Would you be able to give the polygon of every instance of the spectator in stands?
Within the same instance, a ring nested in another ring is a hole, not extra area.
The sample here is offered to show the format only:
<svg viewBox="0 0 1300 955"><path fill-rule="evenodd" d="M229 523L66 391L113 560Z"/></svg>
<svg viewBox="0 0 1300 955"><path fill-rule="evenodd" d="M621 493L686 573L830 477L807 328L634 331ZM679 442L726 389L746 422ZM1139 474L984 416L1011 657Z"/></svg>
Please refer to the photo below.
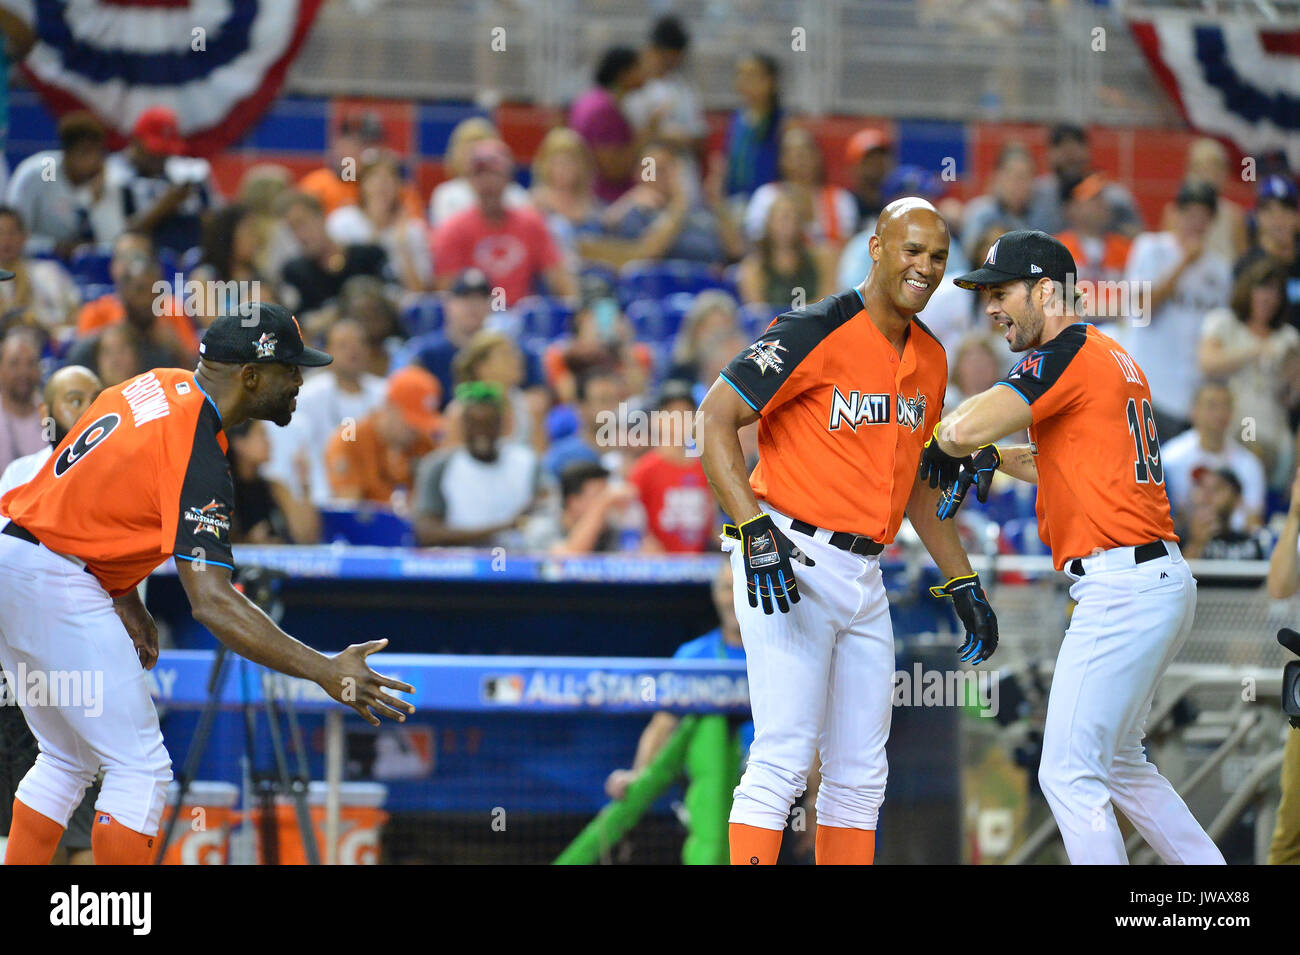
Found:
<svg viewBox="0 0 1300 955"><path fill-rule="evenodd" d="M385 378L392 370L402 365L401 356L406 344L398 312L389 296L381 279L367 275L357 275L349 279L342 287L337 302L337 315L356 319L365 331L367 353L365 363L366 371Z"/></svg>
<svg viewBox="0 0 1300 955"><path fill-rule="evenodd" d="M631 186L644 145L657 137L658 128L665 114L663 106L650 114L641 130L635 130L623 112L623 100L645 82L640 54L630 47L616 46L604 51L595 73L595 85L576 99L569 112L568 125L580 135L592 150L596 170L595 193L604 202L612 202Z"/></svg>
<svg viewBox="0 0 1300 955"><path fill-rule="evenodd" d="M253 220L257 238L258 257L255 264L258 271L269 278L278 278L282 273L284 264L299 254L300 250L291 230L278 212L280 197L291 190L290 172L282 166L271 163L260 163L249 168L242 177L236 195L236 202L248 209Z"/></svg>
<svg viewBox="0 0 1300 955"><path fill-rule="evenodd" d="M833 254L829 248L812 244L804 227L797 204L790 196L781 194L768 206L765 226L753 250L741 261L738 277L738 290L744 304L766 304L783 310L816 302L833 291Z"/></svg>
<svg viewBox="0 0 1300 955"><path fill-rule="evenodd" d="M1180 547L1185 558L1215 560L1265 560L1271 551L1271 538L1267 531L1257 529L1250 532L1235 529L1231 522L1241 502L1242 488L1240 480L1230 468L1199 468L1194 472L1190 503L1182 517L1179 531Z"/></svg>
<svg viewBox="0 0 1300 955"><path fill-rule="evenodd" d="M644 84L627 95L622 104L624 114L635 130L644 130L654 127L656 140L668 143L681 157L693 183L698 180L697 157L702 155L708 130L704 114L694 84L686 78L683 68L690 39L679 18L670 14L659 17L652 26L647 47L642 53L641 61L645 76Z"/></svg>
<svg viewBox="0 0 1300 955"><path fill-rule="evenodd" d="M1255 242L1234 268L1238 275L1247 266L1264 257L1272 258L1283 263L1287 272L1286 293L1287 304L1286 313L1288 323L1300 330L1300 214L1297 210L1297 189L1290 176L1274 175L1262 180L1258 188L1255 215Z"/></svg>
<svg viewBox="0 0 1300 955"><path fill-rule="evenodd" d="M92 371L81 366L69 365L56 370L46 381L38 411L47 440L46 446L32 454L18 458L8 464L0 475L0 497L12 489L30 481L76 424L83 412L102 392L104 386ZM8 524L8 519L0 518L0 524Z"/></svg>
<svg viewBox="0 0 1300 955"><path fill-rule="evenodd" d="M1115 332L1148 379L1159 434L1173 436L1187 429L1192 398L1200 377L1197 351L1204 317L1211 310L1229 304L1232 286L1230 264L1206 248L1206 237L1218 200L1213 188L1201 183L1184 183L1177 195L1178 215L1174 232L1144 233L1134 241L1125 272L1133 308L1129 325Z"/></svg>
<svg viewBox="0 0 1300 955"><path fill-rule="evenodd" d="M393 373L388 380L384 403L354 425L349 423L338 429L331 438L325 452L327 470L333 499L346 502L368 502L390 507L400 515L408 511L415 469L419 461L433 449L441 424L438 382L433 376L421 368L408 367Z"/></svg>
<svg viewBox="0 0 1300 955"><path fill-rule="evenodd" d="M524 525L524 547L529 552L554 554L560 556L611 552L619 549L617 524L626 510L636 499L636 491L631 485L610 480L611 472L596 461L579 459L565 467L559 478L561 500L559 514L539 513Z"/></svg>
<svg viewBox="0 0 1300 955"><path fill-rule="evenodd" d="M1257 259L1243 269L1235 281L1230 307L1211 310L1204 319L1199 350L1200 370L1207 377L1226 381L1238 412L1253 419L1254 438L1248 446L1260 456L1268 474L1290 474L1292 453L1291 429L1287 414L1300 403L1300 331L1285 322L1286 265L1268 257Z"/></svg>
<svg viewBox="0 0 1300 955"><path fill-rule="evenodd" d="M1035 162L1028 149L1020 142L1012 141L1005 144L999 154L991 179L989 192L971 199L964 209L963 236L968 246L995 221L1005 224L1008 231L1030 228L1030 206L1034 185Z"/></svg>
<svg viewBox="0 0 1300 955"><path fill-rule="evenodd" d="M944 403L946 407L955 408L968 397L981 393L994 385L1005 374L1004 364L994 347L994 339L986 333L976 331L964 337L951 356L949 382Z"/></svg>
<svg viewBox="0 0 1300 955"><path fill-rule="evenodd" d="M670 380L664 383L655 401L650 435L658 441L629 468L627 479L637 490L646 521L646 549L675 553L699 553L715 549L715 539L720 527L719 517L698 452L693 443L693 418L697 406L690 381Z"/></svg>
<svg viewBox="0 0 1300 955"><path fill-rule="evenodd" d="M541 496L541 464L535 452L525 444L501 440L506 406L501 388L485 382L466 382L458 386L455 400L460 407L464 444L434 452L422 461L417 473L414 518L415 539L420 546L489 546L514 543L518 535L511 533L521 528Z"/></svg>
<svg viewBox="0 0 1300 955"><path fill-rule="evenodd" d="M746 202L759 187L778 179L778 163L784 119L781 103L779 67L776 60L766 53L752 52L738 59L735 70L735 90L742 103L729 120L725 143L726 181L726 195Z"/></svg>
<svg viewBox="0 0 1300 955"><path fill-rule="evenodd" d="M162 276L152 240L146 234L128 231L119 235L113 245L109 271L115 290L85 304L77 314L76 334L79 338L87 336L108 325L123 321L127 312L123 290L129 278L144 270L153 272L165 286L152 290L159 298L158 307L161 317L184 349L197 357L198 339L193 323L185 313L182 290L173 288L174 276Z"/></svg>
<svg viewBox="0 0 1300 955"><path fill-rule="evenodd" d="M102 126L88 112L76 111L65 115L57 124L60 149L37 152L18 164L8 184L5 201L20 212L29 232L28 253L52 251L67 259L76 247L83 244L108 245L124 229L125 223L117 197L105 184L105 134Z"/></svg>
<svg viewBox="0 0 1300 955"><path fill-rule="evenodd" d="M145 363L139 337L130 324L120 323L106 327L91 339L92 344L90 352L92 364L105 387L117 385L147 369Z"/></svg>
<svg viewBox="0 0 1300 955"><path fill-rule="evenodd" d="M846 160L849 166L850 192L857 206L859 229L874 228L874 221L890 199L885 193L886 182L895 166L894 144L888 135L876 129L861 129L851 137L846 146Z"/></svg>
<svg viewBox="0 0 1300 955"><path fill-rule="evenodd" d="M249 420L226 430L229 443L228 455L235 496L231 515L230 538L233 543L282 544L311 544L319 541L321 528L320 513L308 498L296 496L284 483L266 477L263 472L271 454L266 421Z"/></svg>
<svg viewBox="0 0 1300 955"><path fill-rule="evenodd" d="M297 190L313 197L326 215L343 206L356 204L359 197L359 184L357 180L357 172L364 150L382 145L383 137L382 123L377 113L365 112L345 116L331 138L328 165L305 174L296 186Z"/></svg>
<svg viewBox="0 0 1300 955"><path fill-rule="evenodd" d="M151 235L156 248L179 255L201 243L201 216L214 202L210 165L206 160L184 157L185 143L180 134L175 114L169 107L155 106L142 111L133 128L131 139L125 151L109 157L106 167L106 180L109 188L116 191L127 229Z"/></svg>
<svg viewBox="0 0 1300 955"><path fill-rule="evenodd" d="M432 239L434 264L440 285L447 287L462 270L472 267L482 270L494 286L501 288L505 305L511 305L533 292L538 280L543 280L548 294L564 297L575 295L576 281L540 214L530 207L511 208L504 203L505 186L511 181L513 160L506 145L497 139L475 143L469 158L470 180L478 201L476 206L454 215L436 226Z"/></svg>
<svg viewBox="0 0 1300 955"><path fill-rule="evenodd" d="M21 215L12 207L0 205L0 268L12 272L14 276L11 280L0 282L0 331L12 323L34 324L50 334L71 330L72 320L81 303L79 291L73 279L58 262L46 259L33 259L24 257L27 235Z"/></svg>
<svg viewBox="0 0 1300 955"><path fill-rule="evenodd" d="M1083 313L1094 320L1121 320L1127 317L1117 306L1117 300L1110 290L1121 288L1118 284L1123 280L1132 242L1127 236L1109 229L1111 214L1105 198L1106 179L1099 173L1093 173L1083 179L1071 191L1066 208L1066 218L1069 228L1057 237L1072 253L1076 266L1076 283L1079 288L1088 291Z"/></svg>
<svg viewBox="0 0 1300 955"><path fill-rule="evenodd" d="M427 230L422 217L409 212L402 198L403 178L397 160L389 153L376 151L366 154L358 173L359 194L357 203L341 206L326 216L326 230L332 240L342 246L376 245L383 249L392 272L405 291L415 293L431 291L433 287L433 267L430 258Z"/></svg>
<svg viewBox="0 0 1300 955"><path fill-rule="evenodd" d="M200 282L205 292L200 308L191 307L191 298L186 297L186 309L200 328L205 329L220 315L236 314L243 304L276 300L276 283L260 270L259 263L262 259L261 236L257 219L248 207L238 202L212 211L205 217L200 264L188 273L185 282Z"/></svg>
<svg viewBox="0 0 1300 955"><path fill-rule="evenodd" d="M268 432L269 458L264 471L267 478L287 488L297 497L323 505L330 499L331 488L325 465L325 450L334 432L350 423L356 425L384 402L387 391L385 379L367 371L367 343L364 327L354 318L342 317L330 326L325 336L326 349L335 358L331 364L307 376L299 391L297 411L288 425Z"/></svg>
<svg viewBox="0 0 1300 955"><path fill-rule="evenodd" d="M751 197L745 213L745 232L751 241L757 241L764 232L769 210L779 195L784 195L793 201L811 243L827 243L837 251L857 230L857 203L847 190L826 182L823 156L813 134L805 127L791 126L782 135L780 157L781 180L760 186Z"/></svg>
<svg viewBox="0 0 1300 955"><path fill-rule="evenodd" d="M1165 482L1171 505L1176 515L1180 516L1190 507L1194 473L1200 468L1228 469L1235 475L1242 489L1241 502L1234 517L1233 526L1239 529L1255 529L1263 522L1267 487L1263 468L1258 457L1250 453L1230 435L1234 425L1232 396L1227 386L1219 382L1210 381L1201 385L1197 392L1193 409L1193 428L1162 443L1162 454Z"/></svg>
<svg viewBox="0 0 1300 955"><path fill-rule="evenodd" d="M544 419L549 406L549 397L544 387L526 385L525 354L511 337L500 331L484 330L475 334L455 356L452 372L456 387L469 382L485 383L498 388L503 398L501 438L530 446L539 454L545 453L547 441ZM445 432L444 445L456 445L464 442L463 407L458 400L453 399L445 408Z"/></svg>
<svg viewBox="0 0 1300 955"><path fill-rule="evenodd" d="M543 215L552 234L568 253L574 253L578 238L599 234L602 230L601 221L602 204L597 198L594 191L594 164L591 153L585 142L576 132L566 127L557 127L550 130L543 139L534 157L532 168L531 200L535 208Z"/></svg>
<svg viewBox="0 0 1300 955"><path fill-rule="evenodd" d="M449 290L443 296L443 317L442 328L416 337L407 342L403 350L403 363L417 363L436 376L441 384L443 396L449 401L455 384L452 367L456 354L469 343L472 338L482 330L491 310L492 289L485 273L479 268L466 268L458 274Z"/></svg>
<svg viewBox="0 0 1300 955"><path fill-rule="evenodd" d="M1229 179L1229 160L1227 151L1219 141L1208 137L1201 137L1192 141L1188 149L1184 181L1207 184L1213 188L1218 196L1215 215L1209 227L1206 238L1206 248L1233 264L1245 253L1247 246L1246 216L1242 207L1224 196L1223 191ZM1175 203L1168 203L1163 210L1162 228L1169 232L1174 228L1177 216L1177 209Z"/></svg>
<svg viewBox="0 0 1300 955"><path fill-rule="evenodd" d="M317 199L303 192L289 192L281 197L278 210L289 226L301 249L301 254L284 265L282 273L284 303L302 319L304 314L320 308L335 298L349 279L356 276L382 276L388 263L384 248L374 243L340 245L328 233L323 208Z"/></svg>
<svg viewBox="0 0 1300 955"><path fill-rule="evenodd" d="M621 310L614 288L600 274L590 273L583 276L580 306L573 316L570 335L550 343L543 356L546 380L561 402L571 402L576 396L576 380L592 369L609 369L618 374L631 395L640 394L653 371L654 355L646 345L635 341L632 325Z"/></svg>
<svg viewBox="0 0 1300 955"><path fill-rule="evenodd" d="M9 330L0 341L0 471L19 458L39 451L47 444L42 417L39 410L41 375L40 366L41 340L33 330L22 327L16 327Z"/></svg>
<svg viewBox="0 0 1300 955"><path fill-rule="evenodd" d="M576 462L587 462L605 465L613 473L621 473L622 454L618 447L609 447L601 442L602 428L607 432L620 413L620 405L626 397L626 391L621 378L612 369L596 367L576 379L576 401L580 424L574 432L552 443L544 459L544 467L549 474L558 478L567 466Z"/></svg>
<svg viewBox="0 0 1300 955"><path fill-rule="evenodd" d="M676 660L745 660L745 654L733 601L733 579L730 561L724 560L719 563L711 585L710 592L719 621L718 627L678 647L672 657ZM675 733L680 723L680 716L669 710L658 710L640 734L631 768L613 770L606 779L605 792L611 799L618 800L625 797L630 786L636 782ZM754 733L752 721L747 721L740 729L742 760L746 759ZM805 805L813 805L805 798Z"/></svg>
<svg viewBox="0 0 1300 955"><path fill-rule="evenodd" d="M171 283L163 279L157 260L133 254L124 259L116 294L103 297L82 307L77 324L78 340L68 352L67 359L73 363L94 367L97 350L96 336L109 326L125 323L135 332L142 361L140 372L158 367L169 368L193 366L198 358L198 344L193 325L171 292Z"/></svg>
<svg viewBox="0 0 1300 955"><path fill-rule="evenodd" d="M1281 773L1281 797L1267 861L1269 865L1300 865L1300 732L1291 731L1287 736ZM1291 489L1289 506L1286 518L1271 556L1267 578L1267 594L1274 600L1286 600L1294 595L1300 582L1297 566L1298 541L1300 537L1300 470L1297 470Z"/></svg>
<svg viewBox="0 0 1300 955"><path fill-rule="evenodd" d="M653 143L646 149L644 171L654 171L648 178L644 177L606 210L603 219L610 239L590 239L578 243L584 258L620 266L626 262L663 259L688 261L705 265L717 265L738 259L744 252L745 242L720 196L708 192L709 203L700 203L677 149L666 143Z"/></svg>
<svg viewBox="0 0 1300 955"><path fill-rule="evenodd" d="M1094 170L1086 131L1080 126L1062 122L1049 131L1048 172L1038 177L1034 184L1028 226L1055 235L1067 228L1064 211L1069 194L1074 186ZM1112 214L1107 229L1133 238L1142 230L1142 221L1132 194L1112 180L1105 186L1104 195ZM971 261L982 261L972 257Z"/></svg>
<svg viewBox="0 0 1300 955"><path fill-rule="evenodd" d="M435 187L430 197L429 221L434 228L452 216L473 207L478 200L469 180L471 149L477 142L501 140L497 127L484 117L474 116L461 121L451 131L445 155L445 166L450 178ZM502 201L510 209L530 204L529 193L513 179L506 187Z"/></svg>
<svg viewBox="0 0 1300 955"><path fill-rule="evenodd" d="M713 342L739 330L737 302L726 291L710 289L696 295L677 332L671 352L671 367L667 377L673 379L681 379L693 382L699 380L703 356Z"/></svg>

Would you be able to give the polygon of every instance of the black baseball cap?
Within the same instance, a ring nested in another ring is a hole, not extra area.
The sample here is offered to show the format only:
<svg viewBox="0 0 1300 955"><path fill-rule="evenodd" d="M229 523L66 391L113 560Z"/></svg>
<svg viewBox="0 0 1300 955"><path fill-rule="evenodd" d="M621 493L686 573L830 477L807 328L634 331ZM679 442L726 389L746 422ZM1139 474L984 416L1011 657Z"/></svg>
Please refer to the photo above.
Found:
<svg viewBox="0 0 1300 955"><path fill-rule="evenodd" d="M1217 209L1218 193L1212 184L1194 181L1185 181L1178 190L1175 201L1176 205L1180 207L1193 204L1201 204L1213 212Z"/></svg>
<svg viewBox="0 0 1300 955"><path fill-rule="evenodd" d="M1044 278L1065 284L1075 275L1076 267L1072 254L1061 242L1044 232L1037 230L1017 230L1002 234L991 246L982 267L953 279L955 284L963 289L975 290L1020 279L1034 280Z"/></svg>
<svg viewBox="0 0 1300 955"><path fill-rule="evenodd" d="M306 346L297 320L286 307L272 303L248 303L240 307L237 314L219 316L206 331L199 346L200 356L208 361L235 364L262 363L282 363L312 367L329 365L334 358L325 352Z"/></svg>
<svg viewBox="0 0 1300 955"><path fill-rule="evenodd" d="M487 296L491 295L491 284L487 276L480 268L468 268L463 270L457 275L451 288L452 294L458 296L471 295L471 294Z"/></svg>

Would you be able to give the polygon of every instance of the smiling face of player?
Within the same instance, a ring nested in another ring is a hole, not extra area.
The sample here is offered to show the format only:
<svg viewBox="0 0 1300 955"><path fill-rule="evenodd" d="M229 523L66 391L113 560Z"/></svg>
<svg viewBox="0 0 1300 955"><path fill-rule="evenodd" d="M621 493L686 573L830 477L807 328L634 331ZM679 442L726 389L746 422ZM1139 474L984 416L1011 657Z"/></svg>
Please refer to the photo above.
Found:
<svg viewBox="0 0 1300 955"><path fill-rule="evenodd" d="M1040 286L1049 280L1043 279L1031 289L1030 284L1020 278L987 289L986 313L1003 333L1012 352L1021 352L1037 346L1041 343L1046 320L1046 315L1041 303Z"/></svg>
<svg viewBox="0 0 1300 955"><path fill-rule="evenodd" d="M276 362L244 365L244 386L252 390L252 408L248 417L260 420L271 421L282 427L288 424L296 407L296 398L303 381L299 366ZM249 370L255 371L255 378L250 381Z"/></svg>
<svg viewBox="0 0 1300 955"><path fill-rule="evenodd" d="M924 309L944 275L949 251L949 236L946 223L930 203L915 197L892 202L881 214L876 233L868 244L874 263L868 282L877 286L900 314L912 315Z"/></svg>

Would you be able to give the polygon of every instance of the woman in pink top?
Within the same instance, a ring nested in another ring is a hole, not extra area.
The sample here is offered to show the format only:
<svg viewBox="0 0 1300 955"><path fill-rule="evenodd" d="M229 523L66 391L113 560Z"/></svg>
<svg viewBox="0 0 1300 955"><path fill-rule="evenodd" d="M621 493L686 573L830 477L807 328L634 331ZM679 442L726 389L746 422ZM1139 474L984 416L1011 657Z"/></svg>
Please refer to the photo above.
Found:
<svg viewBox="0 0 1300 955"><path fill-rule="evenodd" d="M644 76L639 53L631 47L612 47L604 53L596 70L594 87L578 97L570 109L569 126L581 136L592 150L596 166L595 194L606 203L617 198L631 185L642 147L659 132L660 114L653 114L639 137L622 112L620 103L624 96L643 85Z"/></svg>

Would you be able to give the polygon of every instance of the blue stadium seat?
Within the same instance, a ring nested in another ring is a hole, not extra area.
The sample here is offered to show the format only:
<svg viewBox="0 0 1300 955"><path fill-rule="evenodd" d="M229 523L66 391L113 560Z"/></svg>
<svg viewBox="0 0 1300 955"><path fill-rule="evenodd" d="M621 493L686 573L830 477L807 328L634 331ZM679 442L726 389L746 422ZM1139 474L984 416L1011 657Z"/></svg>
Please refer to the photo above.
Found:
<svg viewBox="0 0 1300 955"><path fill-rule="evenodd" d="M412 300L403 306L401 316L402 324L408 336L415 336L440 330L443 323L442 299L435 295L426 295Z"/></svg>
<svg viewBox="0 0 1300 955"><path fill-rule="evenodd" d="M513 308L520 321L520 339L530 342L550 342L566 333L574 312L573 307L561 299L538 296L529 296L519 300Z"/></svg>
<svg viewBox="0 0 1300 955"><path fill-rule="evenodd" d="M668 260L664 261L638 261L627 263L622 269L619 276L619 293L625 307L633 301L640 299L660 300L675 293L696 293L711 288L727 288L726 283L719 272L710 266L688 261Z"/></svg>
<svg viewBox="0 0 1300 955"><path fill-rule="evenodd" d="M670 341L676 337L685 316L690 310L695 300L695 296L690 293L674 293L661 301L662 321L662 332L663 340Z"/></svg>
<svg viewBox="0 0 1300 955"><path fill-rule="evenodd" d="M111 253L92 247L83 247L74 252L68 267L78 285L105 284L113 284L109 267L111 259Z"/></svg>
<svg viewBox="0 0 1300 955"><path fill-rule="evenodd" d="M79 283L79 288L83 302L90 302L103 296L114 293L115 289L114 285L110 283L108 284L92 283L84 284Z"/></svg>
<svg viewBox="0 0 1300 955"><path fill-rule="evenodd" d="M180 266L180 258L172 251L168 249L160 249L157 254L161 273L164 281L173 284L175 272L183 271ZM175 294L181 294L183 290L175 290Z"/></svg>
<svg viewBox="0 0 1300 955"><path fill-rule="evenodd" d="M781 314L781 310L773 306L762 304L752 304L741 306L738 316L739 325L746 334L752 337L756 337L762 333L777 315Z"/></svg>
<svg viewBox="0 0 1300 955"><path fill-rule="evenodd" d="M180 257L179 262L180 270L187 275L201 264L203 259L203 251L201 247L196 246L189 249Z"/></svg>
<svg viewBox="0 0 1300 955"><path fill-rule="evenodd" d="M1024 555L1041 555L1049 552L1039 536L1037 518L1017 518L1004 522L1001 526L1001 539L1014 553Z"/></svg>
<svg viewBox="0 0 1300 955"><path fill-rule="evenodd" d="M341 542L356 545L389 546L414 546L414 535L412 524L388 510L369 507L347 508L321 508L322 540L327 543Z"/></svg>
<svg viewBox="0 0 1300 955"><path fill-rule="evenodd" d="M652 299L638 299L629 303L625 310L625 314L633 328L635 338L639 341L648 342L660 342L664 335L664 312L659 302Z"/></svg>
<svg viewBox="0 0 1300 955"><path fill-rule="evenodd" d="M1032 519L1036 520L1034 505L1034 493L1031 488L1027 494L1013 488L990 494L988 501L981 505L972 494L966 500L966 506L973 505L988 519L1001 525L1011 521Z"/></svg>

